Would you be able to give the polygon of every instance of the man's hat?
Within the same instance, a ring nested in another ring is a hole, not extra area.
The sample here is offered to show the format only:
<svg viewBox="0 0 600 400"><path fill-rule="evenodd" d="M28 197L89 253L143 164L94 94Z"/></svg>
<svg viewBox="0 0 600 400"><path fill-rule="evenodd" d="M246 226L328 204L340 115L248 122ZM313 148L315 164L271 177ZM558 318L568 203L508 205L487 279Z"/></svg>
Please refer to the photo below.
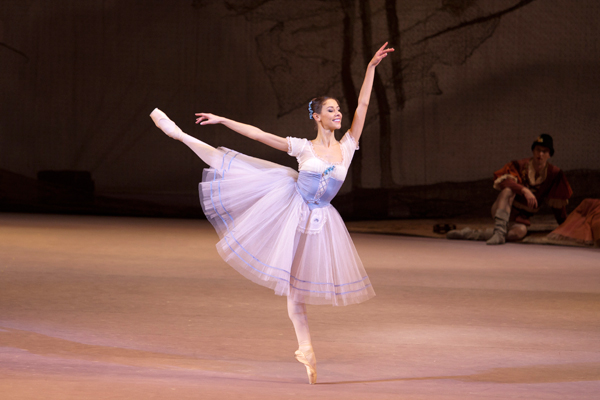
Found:
<svg viewBox="0 0 600 400"><path fill-rule="evenodd" d="M532 152L536 145L537 146L543 146L549 149L550 151L550 156L554 155L553 141L552 137L548 134L541 134L533 143L531 147Z"/></svg>

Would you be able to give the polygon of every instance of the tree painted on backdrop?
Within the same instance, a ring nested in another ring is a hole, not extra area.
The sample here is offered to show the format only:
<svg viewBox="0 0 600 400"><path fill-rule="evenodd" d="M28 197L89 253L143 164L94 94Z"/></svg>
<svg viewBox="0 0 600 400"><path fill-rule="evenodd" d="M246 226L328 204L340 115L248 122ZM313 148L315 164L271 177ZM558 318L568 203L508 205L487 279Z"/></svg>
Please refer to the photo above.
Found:
<svg viewBox="0 0 600 400"><path fill-rule="evenodd" d="M365 67L378 47L386 41L395 49L390 62L382 63L377 69L374 84L374 94L377 104L376 108L371 107L367 123L379 122L381 187L388 188L396 186L392 176L392 154L400 149L393 150L392 135L400 135L398 143L402 143L402 131L391 126L392 113L402 112L407 102L424 96L443 94L433 68L438 64L460 66L495 32L502 17L531 3L535 0L498 0L491 4L477 0L429 0L427 13L413 21L402 24L402 15L413 17L422 11L400 14L398 5L411 6L395 0L307 0L301 1L271 0L226 0L225 5L232 14L244 16L250 21L271 21L273 26L256 37L258 56L270 81L278 103L278 117L305 107L315 95L327 94L342 99L350 115L354 114ZM352 182L354 189L363 187L361 177L362 161L361 152L356 152L352 167Z"/></svg>

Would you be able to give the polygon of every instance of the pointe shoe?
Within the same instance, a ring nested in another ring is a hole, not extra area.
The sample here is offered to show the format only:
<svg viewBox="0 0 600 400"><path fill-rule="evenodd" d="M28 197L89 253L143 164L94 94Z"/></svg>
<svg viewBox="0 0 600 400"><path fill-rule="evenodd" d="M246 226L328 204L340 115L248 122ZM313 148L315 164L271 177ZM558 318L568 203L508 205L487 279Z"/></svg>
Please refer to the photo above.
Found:
<svg viewBox="0 0 600 400"><path fill-rule="evenodd" d="M305 353L299 349L295 353L295 358L306 367L307 374L308 376L309 384L315 384L317 379L316 362L315 356L313 351ZM312 364L309 360L309 357L312 361ZM308 354L308 358L307 355Z"/></svg>
<svg viewBox="0 0 600 400"><path fill-rule="evenodd" d="M155 108L150 115L156 126L160 129L167 135L173 139L181 141L183 136L182 130L172 121L168 118L166 114L157 108Z"/></svg>

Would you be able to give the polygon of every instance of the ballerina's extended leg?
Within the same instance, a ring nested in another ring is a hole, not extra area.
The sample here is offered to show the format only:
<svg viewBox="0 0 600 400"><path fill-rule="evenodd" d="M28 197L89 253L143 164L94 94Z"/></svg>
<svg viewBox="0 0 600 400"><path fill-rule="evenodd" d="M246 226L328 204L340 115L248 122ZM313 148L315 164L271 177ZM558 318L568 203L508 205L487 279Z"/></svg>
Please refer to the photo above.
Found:
<svg viewBox="0 0 600 400"><path fill-rule="evenodd" d="M295 358L300 362L305 365L310 385L316 383L317 376L316 367L316 358L312 346L307 316L306 305L303 303L296 302L288 296L287 303L289 316L293 323L296 334L298 340L299 348L295 353Z"/></svg>
<svg viewBox="0 0 600 400"><path fill-rule="evenodd" d="M201 158L205 163L214 168L218 168L221 166L223 153L211 146L185 133L163 112L157 108L152 111L150 116L158 128L162 130L168 136L185 144Z"/></svg>

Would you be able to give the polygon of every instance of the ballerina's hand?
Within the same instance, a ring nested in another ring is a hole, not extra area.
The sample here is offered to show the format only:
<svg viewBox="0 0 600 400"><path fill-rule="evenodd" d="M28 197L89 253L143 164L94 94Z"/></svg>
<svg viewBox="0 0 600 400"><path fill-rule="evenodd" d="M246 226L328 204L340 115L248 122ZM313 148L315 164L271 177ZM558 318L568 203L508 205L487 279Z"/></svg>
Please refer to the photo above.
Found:
<svg viewBox="0 0 600 400"><path fill-rule="evenodd" d="M194 114L198 117L196 120L196 124L204 125L211 124L219 124L221 121L221 117L208 113L198 113Z"/></svg>
<svg viewBox="0 0 600 400"><path fill-rule="evenodd" d="M387 57L388 53L393 52L395 48L386 48L389 42L385 42L381 48L377 51L372 59L369 64L369 66L373 66L374 67L378 65L381 61L383 58Z"/></svg>

